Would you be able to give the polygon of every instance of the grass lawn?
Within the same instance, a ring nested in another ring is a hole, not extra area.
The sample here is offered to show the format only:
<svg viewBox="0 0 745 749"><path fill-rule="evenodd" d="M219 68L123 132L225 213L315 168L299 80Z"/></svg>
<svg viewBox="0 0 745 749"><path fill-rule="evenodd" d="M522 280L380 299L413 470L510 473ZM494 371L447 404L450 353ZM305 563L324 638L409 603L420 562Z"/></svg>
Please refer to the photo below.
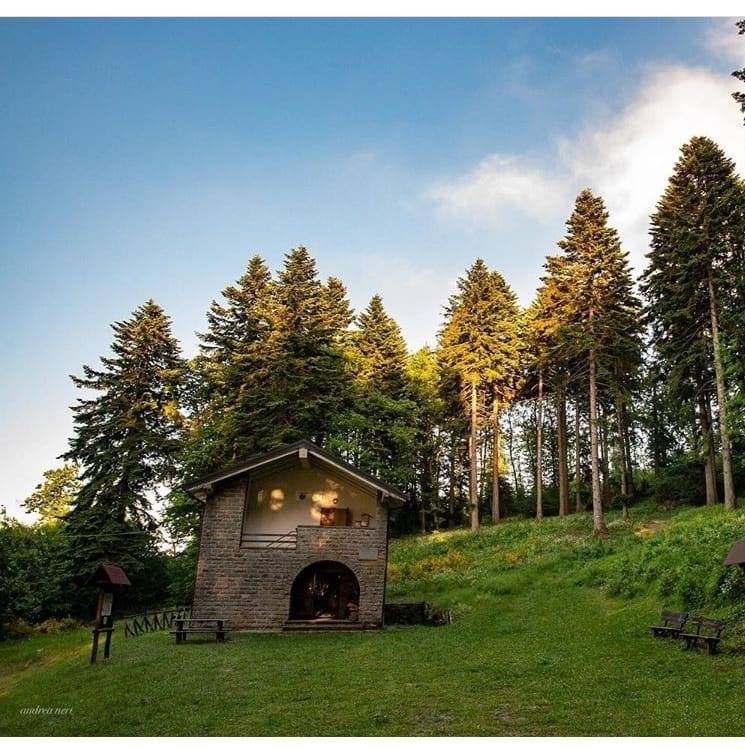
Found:
<svg viewBox="0 0 745 749"><path fill-rule="evenodd" d="M127 640L115 633L111 660L88 666L89 632L34 636L27 641L0 644L0 735L109 735L395 735L399 734L500 735L745 735L745 660L730 648L716 657L684 652L678 643L652 639L646 625L655 622L661 603L651 592L615 598L586 581L588 568L649 542L641 532L650 518L639 514L634 527L618 522L600 554L588 534L587 518L510 522L475 536L460 531L395 542L391 555L391 597L412 600L423 598L454 610L454 624L443 627L393 627L377 632L297 634L236 634L224 645L194 642L178 648L164 632ZM38 706L72 708L68 715L22 715L20 709ZM676 515L650 527L662 534ZM700 509L680 518L696 520Z"/></svg>

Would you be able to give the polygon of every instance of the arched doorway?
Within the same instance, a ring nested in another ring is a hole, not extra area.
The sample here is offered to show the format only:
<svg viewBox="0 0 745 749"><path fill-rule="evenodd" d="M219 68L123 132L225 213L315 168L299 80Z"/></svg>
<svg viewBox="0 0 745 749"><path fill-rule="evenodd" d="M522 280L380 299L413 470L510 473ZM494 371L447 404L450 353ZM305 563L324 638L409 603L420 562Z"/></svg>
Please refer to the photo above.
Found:
<svg viewBox="0 0 745 749"><path fill-rule="evenodd" d="M356 621L358 616L359 594L359 584L355 575L349 568L339 562L329 561L320 561L306 567L298 574L292 585L290 601L290 620L305 620L324 619Z"/></svg>

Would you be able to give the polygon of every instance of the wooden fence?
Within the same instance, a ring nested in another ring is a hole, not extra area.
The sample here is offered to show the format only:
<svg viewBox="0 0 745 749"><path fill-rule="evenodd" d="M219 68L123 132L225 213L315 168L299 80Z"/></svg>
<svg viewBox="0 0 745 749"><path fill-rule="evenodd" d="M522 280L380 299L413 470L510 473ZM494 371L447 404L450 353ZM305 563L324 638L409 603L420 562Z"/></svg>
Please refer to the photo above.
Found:
<svg viewBox="0 0 745 749"><path fill-rule="evenodd" d="M178 607L169 609L151 612L145 612L121 618L124 626L124 637L137 636L149 632L170 629L173 625L174 621L179 618L188 618L190 615L190 607Z"/></svg>

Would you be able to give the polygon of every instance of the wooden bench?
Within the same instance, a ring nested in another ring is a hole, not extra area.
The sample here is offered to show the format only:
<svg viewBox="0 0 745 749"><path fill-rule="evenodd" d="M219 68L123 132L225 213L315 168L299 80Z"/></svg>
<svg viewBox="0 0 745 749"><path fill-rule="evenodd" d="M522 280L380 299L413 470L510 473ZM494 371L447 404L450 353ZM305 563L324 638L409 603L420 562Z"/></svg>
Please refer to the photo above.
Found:
<svg viewBox="0 0 745 749"><path fill-rule="evenodd" d="M714 655L717 651L717 647L721 639L721 634L725 625L725 621L711 619L704 617L696 616L691 618L691 623L695 625L695 632L683 632L680 636L686 641L686 649L692 649L697 647L701 642L706 644L710 655Z"/></svg>
<svg viewBox="0 0 745 749"><path fill-rule="evenodd" d="M661 613L661 625L651 626L650 629L655 637L665 637L670 636L674 638L678 638L682 632L685 625L688 619L688 612L677 612L664 609Z"/></svg>
<svg viewBox="0 0 745 749"><path fill-rule="evenodd" d="M176 643L180 644L186 641L187 634L191 633L214 634L217 642L224 642L226 633L230 631L225 620L219 619L178 619L174 620L175 629L171 630L171 633L176 635Z"/></svg>

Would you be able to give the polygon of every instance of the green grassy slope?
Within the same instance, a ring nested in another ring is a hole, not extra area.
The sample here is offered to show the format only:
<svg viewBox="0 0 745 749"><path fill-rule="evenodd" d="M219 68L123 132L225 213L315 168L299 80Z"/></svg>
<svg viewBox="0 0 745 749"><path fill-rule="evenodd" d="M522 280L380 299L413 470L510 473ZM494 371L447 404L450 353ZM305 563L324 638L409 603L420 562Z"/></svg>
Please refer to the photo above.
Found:
<svg viewBox="0 0 745 749"><path fill-rule="evenodd" d="M87 633L39 636L25 642L0 644L0 734L343 734L482 734L743 735L745 718L741 708L745 679L737 627L720 657L684 652L677 643L652 639L645 627L655 619L662 602L674 604L683 596L694 596L701 611L739 619L741 572L721 570L722 551L732 537L745 536L745 513L725 517L719 509L684 510L662 514L642 507L628 524L612 517L610 540L598 541L590 536L587 517L510 522L474 536L461 531L393 542L390 557L390 598L405 600L426 599L455 611L452 627L394 627L381 632L277 635L238 634L222 647L210 642L176 647L163 632L125 641L116 635L111 661L87 666ZM73 708L68 716L27 716L18 711L33 706ZM703 585L676 584L670 570L680 570L679 579L705 580Z"/></svg>

